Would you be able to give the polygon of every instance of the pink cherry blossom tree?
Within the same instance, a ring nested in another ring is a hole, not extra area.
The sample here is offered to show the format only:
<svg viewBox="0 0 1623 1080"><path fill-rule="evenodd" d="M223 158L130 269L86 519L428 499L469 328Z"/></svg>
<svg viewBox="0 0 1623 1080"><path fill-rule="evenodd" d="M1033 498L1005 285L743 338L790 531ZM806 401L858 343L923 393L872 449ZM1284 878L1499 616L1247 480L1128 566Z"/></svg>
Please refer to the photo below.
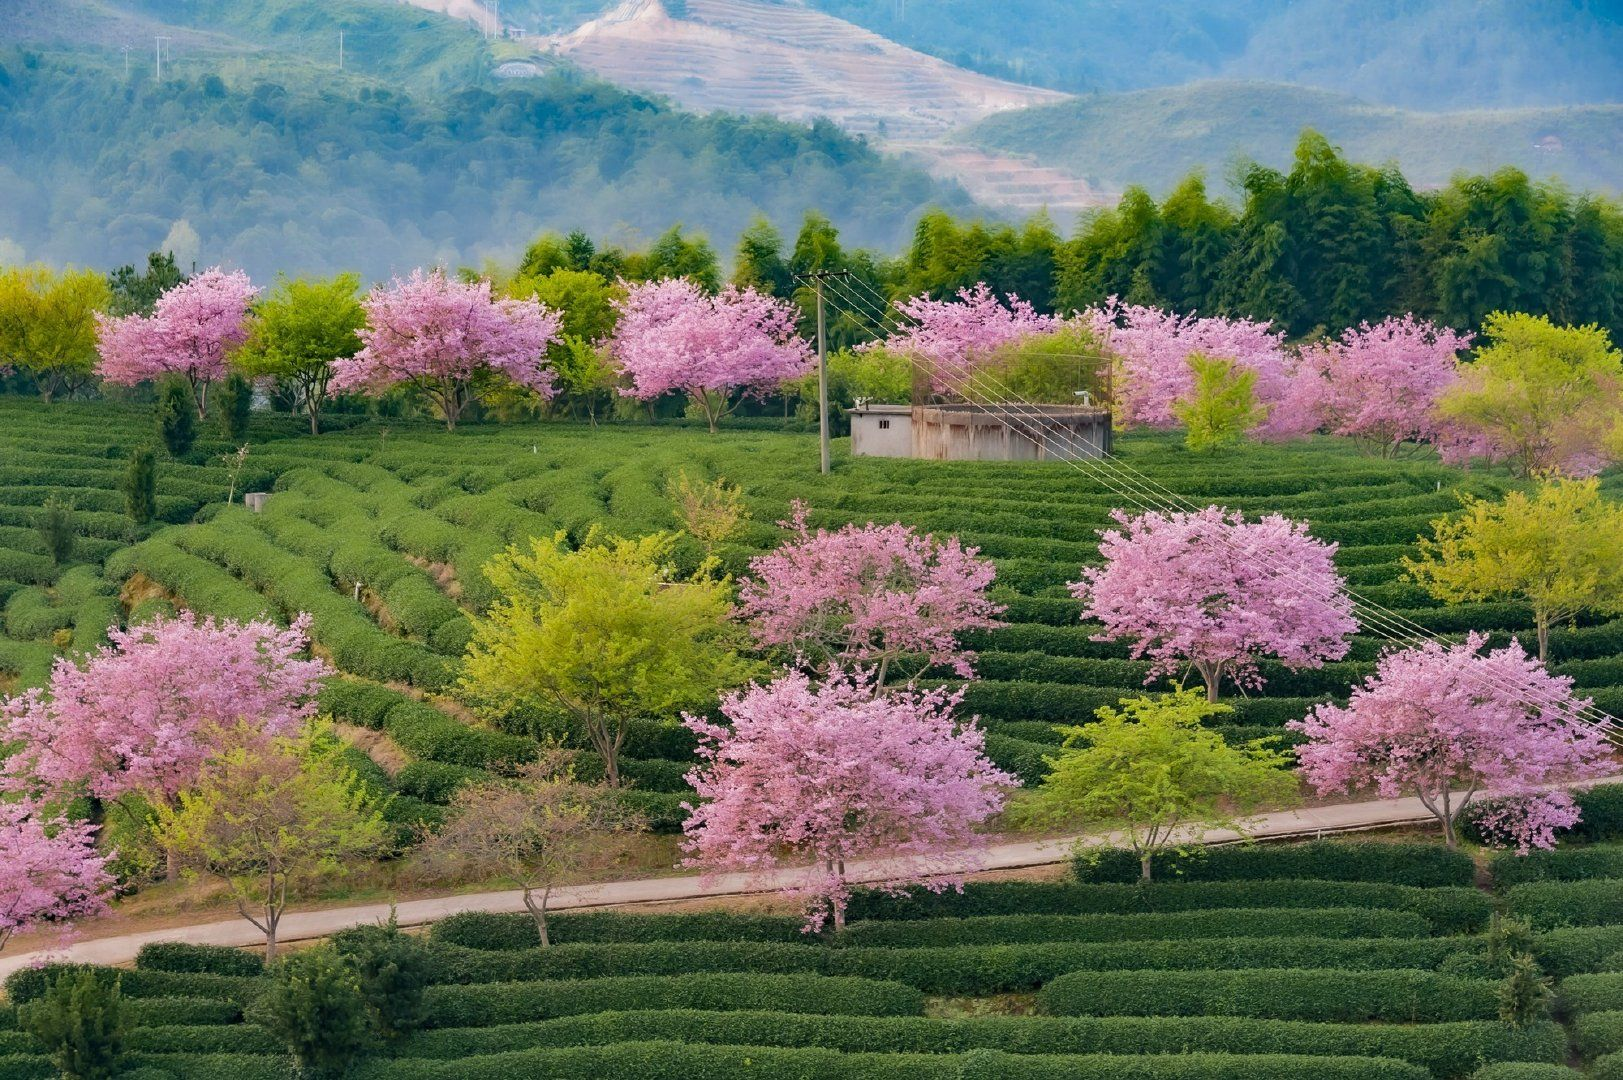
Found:
<svg viewBox="0 0 1623 1080"><path fill-rule="evenodd" d="M995 768L983 754L983 732L971 721L960 725L952 715L964 691L906 689L877 697L866 675L834 672L819 686L797 671L722 698L727 726L688 715L684 721L700 738L700 764L688 776L700 799L685 823L685 864L711 875L728 870L762 875L791 863L810 862L783 891L808 902L808 930L818 930L830 916L836 930L843 929L854 859L884 858L883 886L895 889L918 883L938 891L962 882L963 856L983 842L975 828L1000 809L1016 778Z"/></svg>
<svg viewBox="0 0 1623 1080"><path fill-rule="evenodd" d="M809 530L805 503L793 503L791 521L779 523L792 532L792 540L778 549L750 560L750 575L740 583L741 614L748 619L758 646L787 648L801 661L820 666L852 664L874 666L874 688L882 688L893 665L906 655L923 656L925 666L948 666L965 679L972 677L974 655L957 640L964 631L997 627L1003 608L985 595L995 575L995 566L951 536L942 541L900 524L849 524L836 531Z"/></svg>
<svg viewBox="0 0 1623 1080"><path fill-rule="evenodd" d="M1357 627L1342 579L1332 563L1336 546L1310 537L1306 525L1275 514L1249 523L1240 515L1212 505L1198 513L1152 511L1134 517L1118 510L1112 515L1123 527L1101 531L1101 564L1087 568L1070 590L1083 603L1084 617L1098 620L1104 629L1094 640L1130 640L1132 657L1152 659L1149 680L1192 668L1202 676L1210 701L1216 701L1224 678L1242 688L1262 686L1257 661L1272 657L1291 669L1314 668L1345 656Z"/></svg>
<svg viewBox="0 0 1623 1080"><path fill-rule="evenodd" d="M1435 642L1386 654L1363 685L1355 688L1346 707L1326 703L1289 727L1306 735L1309 741L1297 749L1302 774L1321 794L1372 788L1387 798L1411 792L1439 819L1448 847L1456 846L1459 815L1479 796L1511 796L1488 821L1489 829L1525 847L1553 847L1553 832L1576 821L1570 799L1539 797L1539 786L1604 774L1611 767L1611 749L1599 730L1574 718L1574 710L1592 704L1573 695L1571 678L1552 676L1517 643L1484 653L1485 636L1471 633L1464 643L1445 645Z"/></svg>
<svg viewBox="0 0 1623 1080"><path fill-rule="evenodd" d="M1303 347L1276 426L1295 435L1318 430L1352 438L1370 452L1390 458L1421 445L1439 443L1450 435L1449 427L1435 413L1437 401L1457 380L1458 354L1470 345L1471 337L1408 314L1347 329L1338 340Z"/></svg>
<svg viewBox="0 0 1623 1080"><path fill-rule="evenodd" d="M896 303L896 307L910 322L879 345L894 351L915 356L929 368L932 391L957 393L965 397L988 396L976 376L1000 348L1033 335L1051 333L1064 326L1059 318L1038 314L1030 304L1011 295L1005 305L985 282L959 290L955 299L936 301L924 294Z"/></svg>
<svg viewBox="0 0 1623 1080"><path fill-rule="evenodd" d="M1113 298L1103 305L1085 310L1077 316L1093 330L1107 351L1117 358L1113 396L1117 423L1162 428L1178 426L1174 404L1188 399L1195 390L1196 375L1189 359L1195 354L1234 362L1239 368L1256 372L1254 396L1268 414L1257 428L1258 435L1271 436L1284 418L1278 407L1285 400L1290 382L1283 334L1268 323L1242 319L1181 315L1145 305L1121 305Z"/></svg>
<svg viewBox="0 0 1623 1080"><path fill-rule="evenodd" d="M182 375L190 386L200 418L205 414L208 384L226 375L229 356L248 336L249 305L259 291L244 272L228 272L214 266L161 294L150 316L132 315L122 317L98 316L99 375L109 382L130 385L172 374Z"/></svg>
<svg viewBox="0 0 1623 1080"><path fill-rule="evenodd" d="M96 825L51 817L34 799L0 803L0 908L0 951L14 935L45 925L56 925L67 936L73 920L105 914L114 878L106 868L106 857L97 852L93 843Z"/></svg>
<svg viewBox="0 0 1623 1080"><path fill-rule="evenodd" d="M109 642L79 665L65 657L57 659L48 689L32 689L0 704L0 737L18 746L0 768L0 787L15 791L42 791L55 795L87 794L104 801L135 792L166 802L193 780L213 748L213 734L244 720L271 735L291 735L315 712L314 694L330 669L322 660L298 658L308 643L309 615L302 615L286 630L267 622L216 621L185 613L134 627L109 630Z"/></svg>
<svg viewBox="0 0 1623 1080"><path fill-rule="evenodd" d="M452 431L469 404L477 400L498 376L550 399L555 390L552 371L546 366L546 348L557 338L563 318L534 299L492 298L490 281L460 282L437 269L425 274L420 268L408 278L377 286L361 301L369 325L357 333L364 345L354 356L336 361L329 391L361 389L377 394L404 383L415 387L432 401Z"/></svg>
<svg viewBox="0 0 1623 1080"><path fill-rule="evenodd" d="M625 296L614 304L620 315L611 345L613 358L630 382L621 394L647 401L680 390L703 411L712 434L719 419L731 413L743 396L763 394L781 383L806 373L813 359L810 347L795 331L798 310L791 304L749 288L727 287L713 297L685 277L628 285Z"/></svg>

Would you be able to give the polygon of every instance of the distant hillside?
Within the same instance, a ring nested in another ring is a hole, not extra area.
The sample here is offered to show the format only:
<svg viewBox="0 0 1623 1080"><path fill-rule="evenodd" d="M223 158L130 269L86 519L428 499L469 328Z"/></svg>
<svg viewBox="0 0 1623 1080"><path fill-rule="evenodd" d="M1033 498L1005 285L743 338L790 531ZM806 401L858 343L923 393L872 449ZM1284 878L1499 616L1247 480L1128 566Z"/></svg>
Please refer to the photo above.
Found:
<svg viewBox="0 0 1623 1080"><path fill-rule="evenodd" d="M119 53L101 43L63 44L55 11L43 2L28 20L7 24L18 45L0 48L0 255L103 265L138 259L171 236L188 237L196 259L236 264L256 273L353 268L375 277L428 262L465 263L513 255L540 230L580 227L629 244L650 238L676 221L708 233L725 248L758 212L792 228L807 208L821 209L841 224L850 243L895 247L904 242L919 211L932 204L965 211L972 205L962 190L879 153L833 127L727 115L695 116L561 68L532 79L492 79L497 54L468 26L392 2L316 0L130 0L120 11L145 29L167 34L163 84L154 84L152 52ZM107 0L66 0L87 12ZM343 72L338 67L338 29L345 29Z"/></svg>
<svg viewBox="0 0 1623 1080"><path fill-rule="evenodd" d="M1093 95L1060 104L993 116L960 135L960 142L997 152L1029 155L1044 165L1064 169L1098 187L1117 190L1131 182L1162 194L1193 169L1204 169L1219 188L1236 160L1247 158L1277 167L1287 165L1301 128L1311 127L1323 133L1352 159L1378 163L1396 161L1416 186L1439 185L1457 171L1486 172L1511 164L1536 177L1558 176L1573 188L1617 192L1623 175L1623 105L1445 113L1424 113L1370 105L1342 95L1277 84L1210 82L1115 95Z"/></svg>
<svg viewBox="0 0 1623 1080"><path fill-rule="evenodd" d="M812 6L959 65L999 76L1073 92L1112 92L1219 78L1292 82L1349 93L1366 100L1419 109L1444 110L1623 102L1623 6L1611 0L1225 0L1221 4L1178 0L809 0Z"/></svg>

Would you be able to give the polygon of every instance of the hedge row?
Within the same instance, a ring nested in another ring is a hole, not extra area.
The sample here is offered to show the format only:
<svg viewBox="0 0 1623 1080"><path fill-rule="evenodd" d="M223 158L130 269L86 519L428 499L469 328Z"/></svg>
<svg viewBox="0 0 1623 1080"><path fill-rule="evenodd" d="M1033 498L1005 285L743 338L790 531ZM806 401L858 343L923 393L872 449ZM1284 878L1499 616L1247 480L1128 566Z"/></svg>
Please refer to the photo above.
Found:
<svg viewBox="0 0 1623 1080"><path fill-rule="evenodd" d="M1498 1022L1455 1022L1417 1026L1333 1024L1231 1017L979 1017L962 1019L832 1016L751 1011L713 1012L685 1010L600 1013L525 1024L426 1031L409 1036L397 1049L401 1057L451 1059L537 1048L611 1044L626 1041L663 1040L698 1043L817 1047L848 1053L861 1052L957 1054L980 1049L1022 1054L1183 1054L1194 1052L1388 1057L1413 1063L1442 1078L1465 1077L1485 1061L1561 1061L1566 1055L1566 1036L1558 1025L1542 1021L1518 1030Z"/></svg>
<svg viewBox="0 0 1623 1080"><path fill-rule="evenodd" d="M919 1015L923 1012L924 997L917 989L897 983L845 977L733 973L662 976L619 976L558 981L431 986L424 995L424 1012L431 1027L460 1027L507 1023L636 1008L672 1008L717 1010L740 1009L844 1015Z"/></svg>
<svg viewBox="0 0 1623 1080"><path fill-rule="evenodd" d="M172 972L203 973L231 976L254 976L264 974L264 962L260 956L249 951L227 946L200 945L182 942L154 942L141 946L135 961L137 969Z"/></svg>
<svg viewBox="0 0 1623 1080"><path fill-rule="evenodd" d="M1623 1008L1584 1013L1574 1017L1571 1024L1574 1044L1581 1056L1588 1059L1611 1053L1623 1052Z"/></svg>
<svg viewBox="0 0 1623 1080"><path fill-rule="evenodd" d="M1503 889L1531 882L1546 881L1581 881L1599 879L1623 879L1623 844L1606 843L1591 845L1563 845L1551 850L1534 850L1524 857L1511 851L1494 856L1492 866L1493 880L1496 888Z"/></svg>
<svg viewBox="0 0 1623 1080"><path fill-rule="evenodd" d="M326 682L317 700L320 709L337 719L386 732L404 751L418 759L477 769L510 767L535 756L534 740L473 727L456 720L427 704L378 684L333 677Z"/></svg>
<svg viewBox="0 0 1623 1080"><path fill-rule="evenodd" d="M1561 981L1558 988L1557 1009L1565 1015L1574 1016L1595 1012L1607 1012L1623 1010L1623 973L1572 974Z"/></svg>
<svg viewBox="0 0 1623 1080"><path fill-rule="evenodd" d="M1185 1016L1226 1015L1276 1019L1356 1023L1382 1021L1411 1023L1492 1019L1498 1015L1497 985L1489 980L1465 979L1419 970L1360 971L1303 969L1293 970L1173 971L1088 971L1061 975L1044 985L1038 997L1039 1008L1050 1014L1084 1016Z"/></svg>
<svg viewBox="0 0 1623 1080"><path fill-rule="evenodd" d="M1623 925L1562 928L1538 934L1534 942L1534 955L1547 973L1559 977L1602 970L1608 960L1623 951Z"/></svg>
<svg viewBox="0 0 1623 1080"><path fill-rule="evenodd" d="M73 964L49 964L15 971L5 979L4 987L9 1000L18 1004L34 1000L44 994L51 981L64 972L87 969L103 971L120 979L121 996L128 998L204 998L240 1006L260 991L263 985L261 979L194 972L174 972L137 969L129 970Z"/></svg>
<svg viewBox="0 0 1623 1080"><path fill-rule="evenodd" d="M1455 887L1424 888L1375 882L1286 879L1274 881L1181 881L1134 884L1005 881L973 883L958 891L931 892L922 890L899 896L876 890L856 890L847 911L848 920L881 919L906 920L1024 914L1060 915L1174 912L1231 908L1304 908L1320 906L1382 908L1415 913L1428 921L1436 934L1474 933L1486 928L1493 910L1492 899L1475 888Z"/></svg>
<svg viewBox="0 0 1623 1080"><path fill-rule="evenodd" d="M1504 899L1507 910L1539 929L1567 926L1594 926L1623 922L1623 877L1582 881L1537 881L1515 886L1506 891Z"/></svg>
<svg viewBox="0 0 1623 1080"><path fill-rule="evenodd" d="M545 949L492 952L434 942L437 977L453 984L591 978L608 970L627 975L677 975L686 973L741 972L841 975L901 982L933 994L980 995L1033 990L1063 973L1086 970L1277 968L1307 967L1376 970L1394 968L1434 969L1454 956L1479 955L1485 947L1480 940L1460 938L1402 939L1239 938L1105 943L1055 943L929 948L863 948L821 949L786 943L707 941L560 945Z"/></svg>
<svg viewBox="0 0 1623 1080"><path fill-rule="evenodd" d="M1297 878L1343 881L1381 882L1421 887L1474 885L1476 866L1469 855L1429 843L1322 840L1296 843L1240 844L1201 848L1182 856L1173 852L1152 861L1152 877L1157 880L1271 880ZM1082 854L1072 864L1077 880L1083 882L1133 882L1140 877L1139 857L1129 849L1106 849Z"/></svg>
<svg viewBox="0 0 1623 1080"><path fill-rule="evenodd" d="M1114 915L1022 915L902 921L867 921L850 924L843 943L852 946L905 948L1071 941L1104 942L1144 940L1156 941L1195 940L1230 936L1342 938L1423 937L1432 931L1429 922L1414 913L1355 908L1322 909L1232 909L1169 913Z"/></svg>

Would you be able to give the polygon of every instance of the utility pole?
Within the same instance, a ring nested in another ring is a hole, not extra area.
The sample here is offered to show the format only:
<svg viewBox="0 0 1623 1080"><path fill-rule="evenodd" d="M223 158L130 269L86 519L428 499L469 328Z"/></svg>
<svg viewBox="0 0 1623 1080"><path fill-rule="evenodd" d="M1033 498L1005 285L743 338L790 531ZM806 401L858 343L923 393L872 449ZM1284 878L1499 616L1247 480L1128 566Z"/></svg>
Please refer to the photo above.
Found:
<svg viewBox="0 0 1623 1080"><path fill-rule="evenodd" d="M341 72L344 68L344 62L345 58L344 51L344 29L338 30L338 67Z"/></svg>
<svg viewBox="0 0 1623 1080"><path fill-rule="evenodd" d="M824 292L824 284L827 279L850 276L849 270L819 270L796 276L801 280L809 280L814 286L816 305L816 342L818 359L820 472L825 475L831 472L828 397L826 314Z"/></svg>
<svg viewBox="0 0 1623 1080"><path fill-rule="evenodd" d="M155 82L161 82L162 46L163 42L171 39L168 36L158 35L155 38Z"/></svg>

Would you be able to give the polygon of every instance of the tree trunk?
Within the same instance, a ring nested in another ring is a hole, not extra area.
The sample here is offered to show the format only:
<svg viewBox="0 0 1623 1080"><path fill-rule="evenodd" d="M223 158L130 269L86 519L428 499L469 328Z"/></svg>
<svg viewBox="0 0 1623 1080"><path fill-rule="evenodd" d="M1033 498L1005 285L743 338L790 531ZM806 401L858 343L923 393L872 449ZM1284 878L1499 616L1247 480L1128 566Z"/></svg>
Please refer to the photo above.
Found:
<svg viewBox="0 0 1623 1080"><path fill-rule="evenodd" d="M171 847L165 849L165 880L169 882L179 881L180 869L178 857L176 851Z"/></svg>
<svg viewBox="0 0 1623 1080"><path fill-rule="evenodd" d="M319 407L312 398L307 408L310 426L310 433L313 435L319 435Z"/></svg>
<svg viewBox="0 0 1623 1080"><path fill-rule="evenodd" d="M1541 611L1535 611L1535 621L1538 651L1538 658L1541 663L1547 663L1548 657L1550 622L1548 614Z"/></svg>
<svg viewBox="0 0 1623 1080"><path fill-rule="evenodd" d="M1146 884L1152 880L1152 857L1151 853L1147 851L1140 852L1140 881Z"/></svg>
<svg viewBox="0 0 1623 1080"><path fill-rule="evenodd" d="M267 967L275 961L277 950L277 931L274 923L270 923L265 931L266 943L265 963Z"/></svg>
<svg viewBox="0 0 1623 1080"><path fill-rule="evenodd" d="M1222 663L1198 663L1196 666L1204 681L1207 690L1208 702L1215 703L1219 700L1220 685L1222 672Z"/></svg>
<svg viewBox="0 0 1623 1080"><path fill-rule="evenodd" d="M547 907L550 894L551 883L542 888L539 904L534 899L534 890L528 887L524 889L524 903L535 922L541 947L545 948L550 947L550 939L547 921Z"/></svg>

